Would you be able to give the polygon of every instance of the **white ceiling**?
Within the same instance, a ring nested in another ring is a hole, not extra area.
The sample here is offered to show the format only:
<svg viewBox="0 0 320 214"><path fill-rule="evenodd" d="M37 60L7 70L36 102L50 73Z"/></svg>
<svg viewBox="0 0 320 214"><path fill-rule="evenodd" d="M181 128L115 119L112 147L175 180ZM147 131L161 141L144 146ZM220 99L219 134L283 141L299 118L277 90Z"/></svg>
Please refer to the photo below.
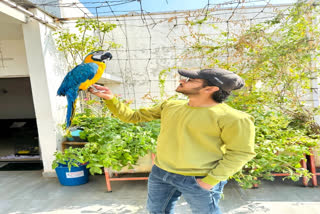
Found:
<svg viewBox="0 0 320 214"><path fill-rule="evenodd" d="M23 39L22 24L21 22L5 14L0 12L0 40L18 40Z"/></svg>

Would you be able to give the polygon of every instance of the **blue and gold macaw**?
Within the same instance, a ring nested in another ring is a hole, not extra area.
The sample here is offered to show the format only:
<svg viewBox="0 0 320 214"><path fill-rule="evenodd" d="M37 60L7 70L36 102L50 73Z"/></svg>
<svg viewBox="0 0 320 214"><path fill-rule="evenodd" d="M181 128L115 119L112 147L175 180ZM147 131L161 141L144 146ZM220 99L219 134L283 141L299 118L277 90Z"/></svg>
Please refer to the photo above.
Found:
<svg viewBox="0 0 320 214"><path fill-rule="evenodd" d="M75 112L76 103L76 99L78 95L79 90L86 90L92 85L98 81L102 75L106 67L105 60L109 59L109 60L113 59L111 53L104 51L95 51L88 54L80 65L78 65L69 72L68 72L60 86L57 92L57 95L62 96L66 96L68 103L66 119L66 127L68 128L71 124L71 122Z"/></svg>

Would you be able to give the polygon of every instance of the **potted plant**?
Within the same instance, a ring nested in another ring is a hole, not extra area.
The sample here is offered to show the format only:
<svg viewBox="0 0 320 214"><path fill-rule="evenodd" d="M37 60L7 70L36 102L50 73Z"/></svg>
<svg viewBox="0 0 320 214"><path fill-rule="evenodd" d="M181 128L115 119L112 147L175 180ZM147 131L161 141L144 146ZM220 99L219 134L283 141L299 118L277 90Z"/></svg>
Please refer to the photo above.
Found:
<svg viewBox="0 0 320 214"><path fill-rule="evenodd" d="M85 155L85 150L82 148L75 148L69 147L62 152L58 151L54 153L55 159L52 164L52 168L55 169L57 175L60 183L63 185L68 186L72 186L84 184L88 182L89 178L89 171L87 167L88 163L86 160Z"/></svg>
<svg viewBox="0 0 320 214"><path fill-rule="evenodd" d="M67 135L65 136L67 141L72 142L87 142L87 139L83 139L80 137L81 133L83 130L83 128L79 127L71 127L68 131Z"/></svg>
<svg viewBox="0 0 320 214"><path fill-rule="evenodd" d="M125 168L132 169L140 166L136 166L139 159L151 153L155 153L156 141L160 129L160 125L159 121L153 121L146 123L131 124L123 122L118 119L111 116L107 109L104 108L100 114L96 114L97 111L91 110L95 103L91 103L91 109L85 108L83 113L76 114L71 125L81 127L84 129L80 134L80 138L85 139L89 142L83 147L83 151L86 155L86 160L89 162L88 167L91 174L102 174L103 172L102 168L110 168L118 172Z"/></svg>

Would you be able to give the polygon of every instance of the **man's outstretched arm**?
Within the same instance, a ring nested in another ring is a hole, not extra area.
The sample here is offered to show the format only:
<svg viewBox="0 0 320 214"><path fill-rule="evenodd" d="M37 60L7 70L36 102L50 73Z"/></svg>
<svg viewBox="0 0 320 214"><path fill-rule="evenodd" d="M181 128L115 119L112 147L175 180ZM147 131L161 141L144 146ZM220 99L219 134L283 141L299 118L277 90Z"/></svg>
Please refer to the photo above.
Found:
<svg viewBox="0 0 320 214"><path fill-rule="evenodd" d="M150 108L144 108L137 110L133 110L129 107L117 99L109 88L102 86L95 85L93 86L97 89L92 89L92 88L88 90L93 94L99 97L104 99L106 105L113 114L115 116L121 120L125 122L135 123L140 122L147 122L153 120L162 118L161 117L161 112L163 104L158 105Z"/></svg>

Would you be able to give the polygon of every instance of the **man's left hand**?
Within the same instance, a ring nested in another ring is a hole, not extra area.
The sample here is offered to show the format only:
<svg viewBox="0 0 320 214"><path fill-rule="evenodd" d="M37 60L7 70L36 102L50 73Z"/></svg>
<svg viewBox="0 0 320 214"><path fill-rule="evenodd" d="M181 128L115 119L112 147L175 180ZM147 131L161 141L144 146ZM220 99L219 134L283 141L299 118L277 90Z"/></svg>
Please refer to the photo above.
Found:
<svg viewBox="0 0 320 214"><path fill-rule="evenodd" d="M213 186L204 182L200 179L196 179L197 183L203 188L207 190L209 190L213 188Z"/></svg>

